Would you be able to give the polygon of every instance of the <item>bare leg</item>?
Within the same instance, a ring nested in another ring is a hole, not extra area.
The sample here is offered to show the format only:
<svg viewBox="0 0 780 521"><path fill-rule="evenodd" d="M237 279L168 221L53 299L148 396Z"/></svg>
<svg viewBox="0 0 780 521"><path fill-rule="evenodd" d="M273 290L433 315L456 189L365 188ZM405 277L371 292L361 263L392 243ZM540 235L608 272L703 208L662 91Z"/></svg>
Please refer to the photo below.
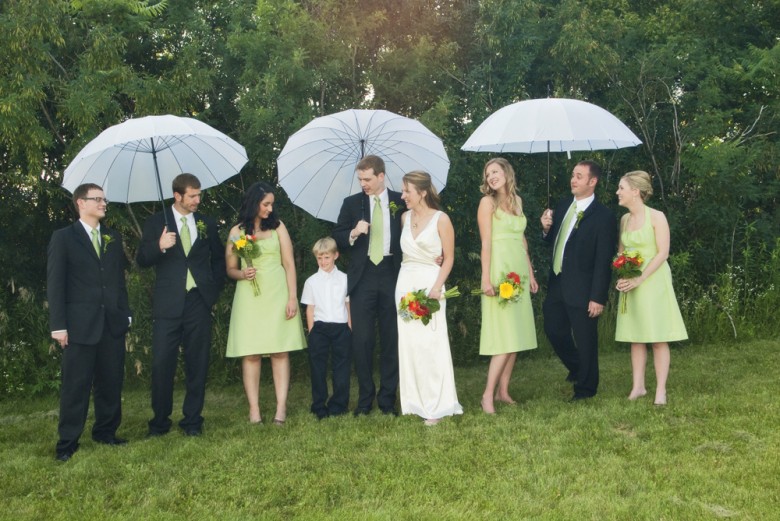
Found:
<svg viewBox="0 0 780 521"><path fill-rule="evenodd" d="M657 384L654 404L659 405L665 405L667 400L666 395L666 384L670 368L670 352L668 343L653 343L653 353Z"/></svg>
<svg viewBox="0 0 780 521"><path fill-rule="evenodd" d="M509 404L516 404L516 401L512 399L509 393L509 386L516 359L517 353L509 353L498 382L498 389L495 395L495 400Z"/></svg>
<svg viewBox="0 0 780 521"><path fill-rule="evenodd" d="M488 371L486 387L482 397L481 406L484 412L490 414L494 414L495 410L493 401L495 391L508 359L509 355L505 354L493 355L491 358Z"/></svg>
<svg viewBox="0 0 780 521"><path fill-rule="evenodd" d="M274 417L274 422L280 424L284 422L287 416L286 405L290 382L290 369L289 352L271 354L271 361L274 385L277 402L276 413Z"/></svg>
<svg viewBox="0 0 780 521"><path fill-rule="evenodd" d="M261 367L261 357L258 355L243 356L242 363L242 373L245 392L249 406L249 419L250 423L261 423L261 418L259 404L259 387Z"/></svg>
<svg viewBox="0 0 780 521"><path fill-rule="evenodd" d="M645 343L632 343L631 348L632 380L633 380L632 389L628 397L629 400L635 400L642 396L646 395L645 380L645 370L647 355L647 349Z"/></svg>

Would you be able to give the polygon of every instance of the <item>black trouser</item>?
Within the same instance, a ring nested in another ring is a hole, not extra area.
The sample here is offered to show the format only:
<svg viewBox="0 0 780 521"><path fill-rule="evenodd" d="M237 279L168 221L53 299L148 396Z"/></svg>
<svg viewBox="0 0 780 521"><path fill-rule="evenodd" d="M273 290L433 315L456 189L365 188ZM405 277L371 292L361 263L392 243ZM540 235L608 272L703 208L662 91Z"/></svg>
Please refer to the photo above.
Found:
<svg viewBox="0 0 780 521"><path fill-rule="evenodd" d="M352 316L352 347L359 387L357 412L369 412L376 396L378 407L385 412L394 411L398 386L398 348L397 315L394 295L397 276L392 257L386 256L378 266L368 261L361 278L350 295L350 309ZM373 378L373 355L376 342L376 323L378 323L381 348L380 359L380 386L378 394Z"/></svg>
<svg viewBox="0 0 780 521"><path fill-rule="evenodd" d="M555 276L550 279L547 296L543 304L544 326L545 332L554 350L565 366L576 379L574 386L574 394L580 396L592 396L596 394L599 381L598 350L598 317L592 318L588 316L588 309L567 305L563 298L560 277Z"/></svg>
<svg viewBox="0 0 780 521"><path fill-rule="evenodd" d="M71 452L78 447L78 441L84 429L89 407L90 392L94 390L94 403L95 421L92 431L93 439L107 441L113 438L121 421L121 397L124 375L125 345L125 334L114 338L105 326L102 337L98 344L88 345L71 342L64 348L61 366L60 410L58 431L59 439L56 448L57 453Z"/></svg>
<svg viewBox="0 0 780 521"><path fill-rule="evenodd" d="M178 425L183 429L200 429L203 423L202 410L204 405L206 384L211 343L211 312L196 287L186 294L183 316L176 318L155 318L153 325L152 398L153 419L149 421L149 432L161 434L168 432L172 423L170 417L173 407L173 389L180 344L183 348L183 352L186 386L186 392L182 408L183 418Z"/></svg>
<svg viewBox="0 0 780 521"><path fill-rule="evenodd" d="M312 396L311 412L320 417L343 414L348 410L349 399L350 371L351 331L346 323L332 323L316 321L308 336L308 352L311 376ZM332 365L332 383L333 393L328 400L327 371L329 357Z"/></svg>

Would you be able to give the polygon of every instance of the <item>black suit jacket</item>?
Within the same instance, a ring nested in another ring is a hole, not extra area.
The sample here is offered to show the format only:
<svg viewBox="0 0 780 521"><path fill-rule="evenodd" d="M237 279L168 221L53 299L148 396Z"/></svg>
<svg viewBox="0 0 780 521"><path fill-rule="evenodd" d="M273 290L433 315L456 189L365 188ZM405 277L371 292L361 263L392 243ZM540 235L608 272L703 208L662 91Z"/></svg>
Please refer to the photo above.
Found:
<svg viewBox="0 0 780 521"><path fill-rule="evenodd" d="M214 220L197 212L194 213L195 223L203 222L206 227L205 237L199 231L197 239L193 242L189 255L185 256L178 230L171 208L167 207L163 210L167 213L169 230L177 234L176 244L164 252L159 250L159 240L166 223L162 212L152 216L146 221L136 259L140 267L156 267L156 278L152 313L154 318L178 318L183 314L186 291L187 268L191 272L198 290L208 306L212 306L217 300L224 285L225 273L225 254L223 245L219 239L217 226Z"/></svg>
<svg viewBox="0 0 780 521"><path fill-rule="evenodd" d="M101 225L100 233L102 237L101 256L97 256L89 235L78 220L74 224L53 232L48 248L47 275L47 293L51 331L67 330L69 342L90 345L99 343L106 326L114 337L118 337L126 333L131 315L128 302L125 274L128 264L124 251L120 234ZM112 239L106 240L106 235Z"/></svg>
<svg viewBox="0 0 780 521"><path fill-rule="evenodd" d="M590 300L603 305L607 302L611 276L611 261L617 249L617 223L614 213L595 198L585 211L579 225L572 231L566 244L562 261L561 286L564 300L567 305L579 307L587 307ZM572 199L566 198L558 203L554 212L553 225L545 238L554 248L555 239ZM550 277L555 277L551 264Z"/></svg>
<svg viewBox="0 0 780 521"><path fill-rule="evenodd" d="M359 192L344 199L336 225L333 231L333 235L341 252L350 252L350 262L347 270L348 282L348 290L350 294L360 279L368 260L369 234L361 234L351 247L349 243L349 235L351 231L361 219L370 222L370 216L372 205L370 198L363 192ZM400 244L401 227L400 222L402 211L404 204L398 192L388 190L388 202L394 202L400 209L394 214L390 211L390 228L391 234L390 249L396 273L400 270L402 255Z"/></svg>

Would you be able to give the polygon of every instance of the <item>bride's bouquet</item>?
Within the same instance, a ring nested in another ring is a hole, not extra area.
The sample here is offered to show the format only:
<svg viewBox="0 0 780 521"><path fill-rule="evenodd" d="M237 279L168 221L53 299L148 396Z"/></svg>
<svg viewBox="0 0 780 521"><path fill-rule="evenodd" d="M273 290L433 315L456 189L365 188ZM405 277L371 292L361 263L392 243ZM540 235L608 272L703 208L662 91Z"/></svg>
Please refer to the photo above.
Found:
<svg viewBox="0 0 780 521"><path fill-rule="evenodd" d="M409 292L400 299L398 314L404 321L419 320L425 325L429 323L434 313L440 310L440 304L438 300L428 297L428 293L427 288ZM457 297L461 294L456 286L445 291L442 296L444 299Z"/></svg>

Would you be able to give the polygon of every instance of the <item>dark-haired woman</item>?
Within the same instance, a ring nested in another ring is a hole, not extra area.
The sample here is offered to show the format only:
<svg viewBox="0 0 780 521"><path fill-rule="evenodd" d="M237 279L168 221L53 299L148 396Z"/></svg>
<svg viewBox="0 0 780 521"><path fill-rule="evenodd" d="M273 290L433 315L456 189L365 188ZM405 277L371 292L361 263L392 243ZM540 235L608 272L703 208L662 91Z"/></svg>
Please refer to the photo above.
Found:
<svg viewBox="0 0 780 521"><path fill-rule="evenodd" d="M242 364L243 383L249 406L249 422L262 423L259 404L259 386L262 355L270 355L277 405L273 424L283 425L287 414L286 405L290 379L289 352L303 349L306 344L298 311L296 277L291 239L286 228L273 211L274 193L270 185L259 181L248 188L244 196L239 214L239 223L231 229L226 250L227 275L237 283L232 309L226 357L243 357ZM233 252L233 244L241 234L252 235L260 251L250 267ZM252 285L252 279L256 278L261 292L256 297Z"/></svg>

